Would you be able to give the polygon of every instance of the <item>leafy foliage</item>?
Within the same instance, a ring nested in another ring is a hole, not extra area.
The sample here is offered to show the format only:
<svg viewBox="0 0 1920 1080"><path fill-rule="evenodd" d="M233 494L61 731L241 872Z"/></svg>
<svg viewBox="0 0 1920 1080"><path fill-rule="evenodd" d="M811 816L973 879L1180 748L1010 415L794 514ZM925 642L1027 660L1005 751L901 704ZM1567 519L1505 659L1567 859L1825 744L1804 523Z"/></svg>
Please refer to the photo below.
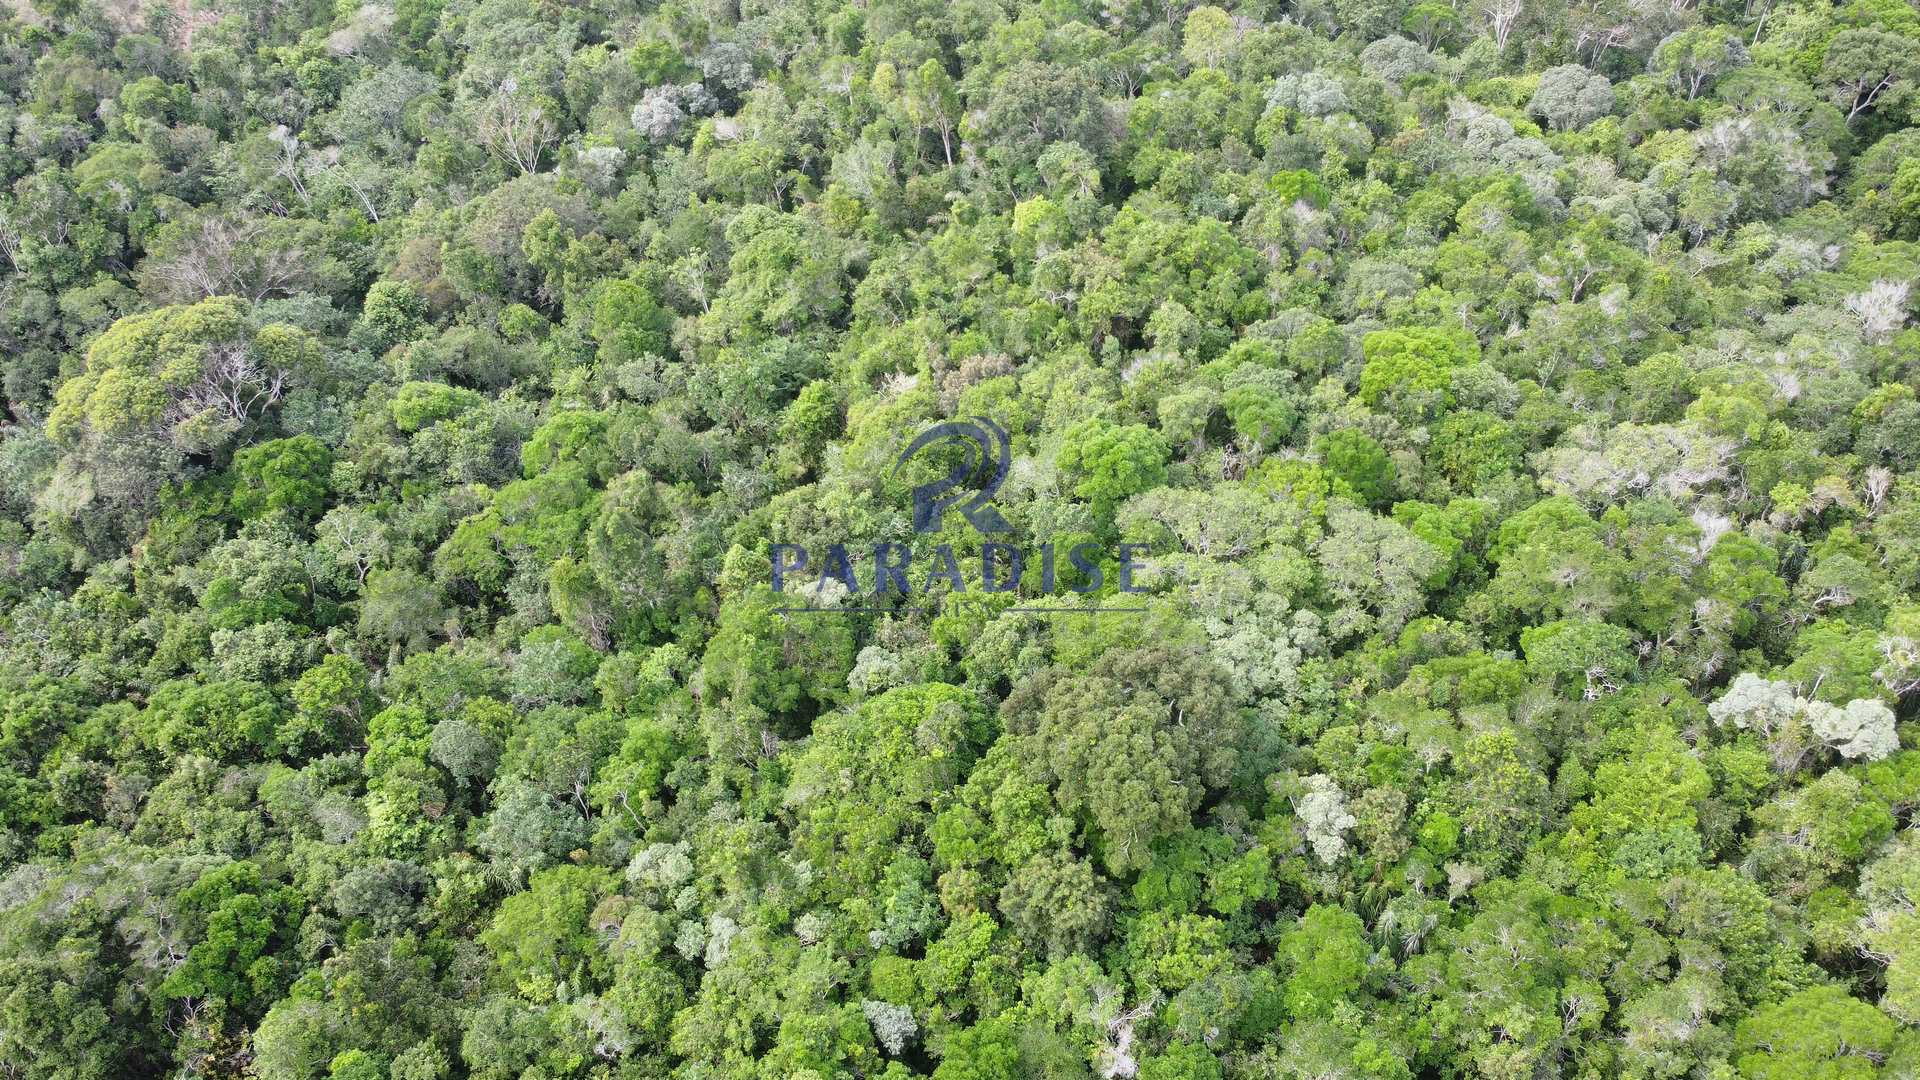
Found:
<svg viewBox="0 0 1920 1080"><path fill-rule="evenodd" d="M472 0L167 5L48 0L0 16L0 1077L402 1080L1235 1080L1579 1077L1888 1080L1920 1071L1920 752L1913 720L1920 683L1920 15L1900 0L1617 3L680 2ZM1009 531L914 533L908 491L952 462L894 463L929 424L978 415L1007 430L1012 464L994 499ZM986 542L1027 552L1018 589L979 591ZM879 546L915 549L911 597L874 589ZM814 562L770 588L773 544L805 545Z"/></svg>

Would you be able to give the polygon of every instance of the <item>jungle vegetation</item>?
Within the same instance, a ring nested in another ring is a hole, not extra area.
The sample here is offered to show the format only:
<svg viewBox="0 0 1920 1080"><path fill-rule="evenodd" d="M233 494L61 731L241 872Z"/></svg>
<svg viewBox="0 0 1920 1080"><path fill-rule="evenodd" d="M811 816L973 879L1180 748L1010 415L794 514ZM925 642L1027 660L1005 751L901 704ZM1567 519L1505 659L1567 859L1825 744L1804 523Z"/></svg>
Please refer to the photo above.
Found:
<svg viewBox="0 0 1920 1080"><path fill-rule="evenodd" d="M1920 9L1907 0L397 0L16 0L0 18L0 1079L511 1080L1895 1080L1920 1068L1920 203ZM973 575L984 538L957 514L916 537L901 449L931 423L990 416L1011 433L1012 471L994 498L1018 544L1148 544L1135 614L1017 613L1022 594L851 596L831 581L770 588L769 546L949 542Z"/></svg>

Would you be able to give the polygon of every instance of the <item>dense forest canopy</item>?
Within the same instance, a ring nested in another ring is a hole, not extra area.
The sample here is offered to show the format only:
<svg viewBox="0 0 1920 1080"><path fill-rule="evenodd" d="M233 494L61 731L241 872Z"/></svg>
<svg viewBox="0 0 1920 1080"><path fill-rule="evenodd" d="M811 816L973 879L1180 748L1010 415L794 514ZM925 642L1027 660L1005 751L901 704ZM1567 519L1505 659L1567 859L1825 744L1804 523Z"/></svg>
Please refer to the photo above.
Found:
<svg viewBox="0 0 1920 1080"><path fill-rule="evenodd" d="M1920 11L1911 0L594 0L14 0L0 30L0 1078L1044 1080L1897 1080L1920 1072L1920 288ZM951 544L971 580L987 537L957 511L917 533L910 494L942 461L895 462L916 434L953 417L989 417L1011 436L1000 542L1150 552L1124 598L1110 553L1099 589L1050 602L1142 612L1028 613L1036 591L885 597L768 573L772 545Z"/></svg>

